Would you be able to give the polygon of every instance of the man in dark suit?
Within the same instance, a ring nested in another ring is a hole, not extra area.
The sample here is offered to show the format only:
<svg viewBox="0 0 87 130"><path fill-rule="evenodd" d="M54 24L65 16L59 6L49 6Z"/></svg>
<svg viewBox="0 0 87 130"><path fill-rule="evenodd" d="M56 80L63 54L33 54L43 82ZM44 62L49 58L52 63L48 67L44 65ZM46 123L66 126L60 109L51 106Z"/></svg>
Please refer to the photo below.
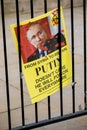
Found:
<svg viewBox="0 0 87 130"><path fill-rule="evenodd" d="M59 48L59 34L57 34L53 37L49 39L47 36L47 34L45 30L46 29L43 29L41 25L38 23L32 23L28 29L27 32L27 37L29 41L36 49L36 50L29 58L28 56L27 62L32 61L36 59L40 58L58 49ZM65 38L63 34L60 35L61 37L61 46L64 46L66 43Z"/></svg>

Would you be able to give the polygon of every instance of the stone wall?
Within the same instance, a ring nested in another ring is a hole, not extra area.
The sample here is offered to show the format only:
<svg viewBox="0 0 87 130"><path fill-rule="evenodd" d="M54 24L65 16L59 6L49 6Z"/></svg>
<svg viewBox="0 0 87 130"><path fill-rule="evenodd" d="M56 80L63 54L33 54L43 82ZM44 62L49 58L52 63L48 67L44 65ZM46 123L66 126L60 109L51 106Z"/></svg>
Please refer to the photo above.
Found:
<svg viewBox="0 0 87 130"><path fill-rule="evenodd" d="M72 0L61 0L63 7L68 8L66 7L70 7L70 1ZM83 5L83 0L73 0L74 6L75 7Z"/></svg>
<svg viewBox="0 0 87 130"><path fill-rule="evenodd" d="M5 10L6 13L10 13L15 12L15 0L4 0L4 4ZM30 10L30 0L19 0L19 10L25 12ZM33 0L34 4L35 9L36 8L40 8L39 9L43 8L43 4L44 4L43 0ZM72 0L61 0L61 3L64 8L66 8L70 7L70 1ZM48 6L49 7L55 7L56 5L56 0L47 0ZM81 6L83 1L84 0L73 0L74 2L74 6Z"/></svg>

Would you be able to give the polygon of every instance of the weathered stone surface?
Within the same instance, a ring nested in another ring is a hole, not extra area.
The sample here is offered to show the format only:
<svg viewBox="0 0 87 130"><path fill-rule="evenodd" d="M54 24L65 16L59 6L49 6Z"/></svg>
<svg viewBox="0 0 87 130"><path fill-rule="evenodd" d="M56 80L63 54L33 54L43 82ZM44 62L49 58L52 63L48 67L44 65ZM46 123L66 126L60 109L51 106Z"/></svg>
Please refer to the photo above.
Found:
<svg viewBox="0 0 87 130"><path fill-rule="evenodd" d="M16 8L15 10L16 7L15 6L15 0L4 0L5 13L10 13L15 12ZM30 0L19 0L19 10L22 12L29 12L30 10ZM44 8L44 2L41 0L33 0L34 9L37 7L38 10ZM49 7L51 7L49 8L54 7L55 4L57 7L57 3L56 0L52 1L54 0L47 0L48 9ZM70 1L72 0L61 0L61 3L64 8L70 7ZM83 2L82 0L73 0L74 6L80 6L84 3Z"/></svg>
<svg viewBox="0 0 87 130"><path fill-rule="evenodd" d="M61 2L64 8L65 7L70 7L71 1L72 0L61 0ZM79 6L83 5L83 1L81 0L73 0L74 7L75 6Z"/></svg>

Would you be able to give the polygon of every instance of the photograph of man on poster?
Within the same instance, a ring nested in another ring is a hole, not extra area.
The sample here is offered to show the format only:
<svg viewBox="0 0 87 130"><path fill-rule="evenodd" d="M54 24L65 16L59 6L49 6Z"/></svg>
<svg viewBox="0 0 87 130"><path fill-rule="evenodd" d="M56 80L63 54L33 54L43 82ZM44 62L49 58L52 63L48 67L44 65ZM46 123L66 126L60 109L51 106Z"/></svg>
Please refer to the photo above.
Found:
<svg viewBox="0 0 87 130"><path fill-rule="evenodd" d="M32 61L47 55L47 54L51 53L59 48L59 33L58 33L52 37L50 38L48 38L47 34L47 30L41 26L41 24L37 22L32 22L28 28L26 34L27 32L27 39L29 40L30 44L32 44L36 49L36 50L29 58L28 56L27 62ZM60 36L61 36L60 40L61 38L61 46L62 46L66 45L66 41L64 36L61 32Z"/></svg>

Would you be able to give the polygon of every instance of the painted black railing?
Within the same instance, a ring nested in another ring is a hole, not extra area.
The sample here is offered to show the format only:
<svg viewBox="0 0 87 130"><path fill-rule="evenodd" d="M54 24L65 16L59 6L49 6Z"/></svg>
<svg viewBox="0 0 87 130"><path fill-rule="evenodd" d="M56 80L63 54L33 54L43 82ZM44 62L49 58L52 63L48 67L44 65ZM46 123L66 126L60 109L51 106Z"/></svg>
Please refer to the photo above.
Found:
<svg viewBox="0 0 87 130"><path fill-rule="evenodd" d="M26 125L25 122L25 117L24 102L23 89L22 72L21 56L20 41L20 31L19 24L20 26L19 8L19 1L17 0L13 0L15 1L16 9L16 18L17 22L18 36L18 46L19 52L18 50L19 59L19 63L20 83L21 105L21 111L22 125L14 128L12 128L11 121L11 113L10 104L9 87L9 82L8 77L9 79L8 68L8 59L7 55L6 38L6 30L5 21L4 4L4 0L1 0L1 7L2 25L3 42L4 56L5 70L6 86L7 102L8 120L8 129L11 130L11 129L16 130L21 130L25 129L27 130L35 128L44 126L50 124L63 121L69 119L81 116L87 114L87 80L86 82L87 76L87 62L86 60L87 56L86 52L87 48L86 41L86 3L87 5L86 0L83 0L83 29L84 49L84 84L84 110L77 112L76 113L75 106L75 61L74 57L75 55L74 50L75 46L74 39L74 9L73 4L74 0L70 0L71 6L71 41L72 59L72 113L70 114L64 115L63 110L63 97L62 80L62 70L61 65L62 67L61 56L61 46L59 50L60 66L60 116L55 116L57 117L52 118L51 113L51 100L49 95L47 102L48 100L48 119L41 121L38 120L38 112L39 114L38 107L38 103L35 103L35 123L33 123ZM34 0L29 0L30 8L30 13L32 19L34 16ZM59 18L59 29L58 27L59 33L61 29L60 14L60 0L56 0L56 3L59 10L58 12ZM47 4L47 0L43 0L44 4L44 13L48 12ZM61 42L61 39L60 40Z"/></svg>

